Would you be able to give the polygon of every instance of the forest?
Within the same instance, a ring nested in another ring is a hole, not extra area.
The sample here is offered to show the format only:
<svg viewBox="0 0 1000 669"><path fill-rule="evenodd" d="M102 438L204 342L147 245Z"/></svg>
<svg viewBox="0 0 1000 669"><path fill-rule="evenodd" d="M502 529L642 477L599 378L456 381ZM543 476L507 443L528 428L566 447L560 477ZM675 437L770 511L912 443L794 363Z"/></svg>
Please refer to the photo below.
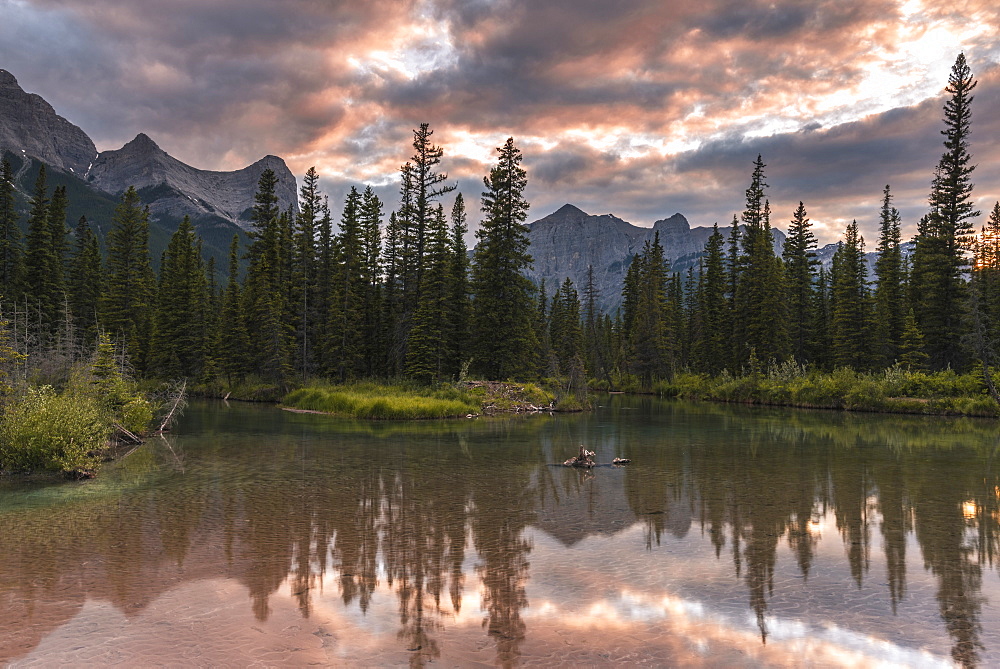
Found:
<svg viewBox="0 0 1000 669"><path fill-rule="evenodd" d="M466 245L467 203L440 168L444 152L426 123L413 131L412 155L399 170L399 201L391 212L370 188L351 188L336 220L314 167L304 175L297 210L278 210L275 173L265 170L257 185L247 248L234 236L228 259L205 259L192 221L181 222L154 272L149 250L149 212L132 187L122 194L102 246L86 217L68 226L66 188L48 189L44 165L38 172L22 239L10 165L5 160L0 177L0 289L4 327L3 369L9 390L43 386L65 389L82 367L93 371L95 355L115 361L101 378L186 379L209 394L227 395L240 387L268 387L275 398L309 383L391 379L430 385L473 378L547 380L577 396L591 387L761 402L762 383L732 391L734 379L827 380L837 374L848 381L819 392L769 394L778 403L864 407L842 401L863 379L879 379L881 395L974 395L982 412L996 394L990 370L1000 329L1000 202L994 206L982 231L976 232L970 142L974 78L962 54L951 69L943 113L944 152L933 171L926 215L919 220L912 255L902 253L901 220L889 185L882 190L874 276L868 276L858 224L848 224L829 270L819 267L807 207L801 202L792 214L781 255L775 253L764 160L753 162L744 209L727 228L716 226L697 269L674 274L656 237L631 260L618 313L600 313L595 283L535 286L524 273L532 262L527 234L526 172L513 138L497 149L496 164L483 179L482 220L471 254Z"/></svg>

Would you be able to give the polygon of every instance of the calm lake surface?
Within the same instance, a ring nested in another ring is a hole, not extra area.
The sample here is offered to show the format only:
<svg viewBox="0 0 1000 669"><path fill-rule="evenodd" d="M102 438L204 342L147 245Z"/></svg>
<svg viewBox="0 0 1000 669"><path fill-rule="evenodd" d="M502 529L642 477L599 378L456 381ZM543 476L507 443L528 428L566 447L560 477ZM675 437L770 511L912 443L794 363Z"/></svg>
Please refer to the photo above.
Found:
<svg viewBox="0 0 1000 669"><path fill-rule="evenodd" d="M433 422L365 423L237 403L193 403L170 438L155 438L91 482L50 485L0 481L0 664L29 665L503 665L702 665L715 666L1000 665L1000 428L992 421L763 409L612 396L595 413ZM627 456L634 464L586 471L550 466L576 454L580 443L597 452L598 463Z"/></svg>

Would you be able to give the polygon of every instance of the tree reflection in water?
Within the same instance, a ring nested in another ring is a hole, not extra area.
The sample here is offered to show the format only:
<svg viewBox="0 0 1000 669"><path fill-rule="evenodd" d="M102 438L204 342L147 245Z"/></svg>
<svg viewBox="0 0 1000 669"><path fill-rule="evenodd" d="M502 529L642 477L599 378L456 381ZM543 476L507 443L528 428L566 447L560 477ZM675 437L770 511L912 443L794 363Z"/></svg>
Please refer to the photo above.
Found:
<svg viewBox="0 0 1000 669"><path fill-rule="evenodd" d="M324 587L336 586L341 606L368 613L378 593L391 592L398 610L398 640L414 667L442 657L440 633L461 616L466 587L476 584L486 636L494 646L496 664L517 665L532 631L522 614L527 610L533 531L544 531L570 549L589 536L610 536L638 522L644 529L647 552L667 542L708 541L716 558L732 561L732 574L742 582L762 640L766 644L780 550L784 545L804 581L814 576L821 537L818 528L832 518L855 590L871 579L873 545L884 553L886 606L897 616L907 598L907 558L918 559L936 582L938 611L958 665L979 665L988 650L983 643L983 571L995 569L1000 549L1000 478L993 463L996 442L989 423L652 403L620 420L614 409L584 416L437 425L365 426L309 417L255 439L204 411L199 436L178 438L171 452L184 451L184 472L169 467L168 454L150 446L123 464L122 489L0 511L0 626L10 632L0 646L0 663L16 659L36 646L46 633L75 616L87 598L105 598L128 615L136 614L180 581L212 577L234 578L246 586L256 620L267 621L275 594L286 584L303 618L310 618ZM596 448L602 461L619 454L634 459L630 468L587 473L546 466L576 449L581 442ZM919 546L919 558L906 553L910 538Z"/></svg>

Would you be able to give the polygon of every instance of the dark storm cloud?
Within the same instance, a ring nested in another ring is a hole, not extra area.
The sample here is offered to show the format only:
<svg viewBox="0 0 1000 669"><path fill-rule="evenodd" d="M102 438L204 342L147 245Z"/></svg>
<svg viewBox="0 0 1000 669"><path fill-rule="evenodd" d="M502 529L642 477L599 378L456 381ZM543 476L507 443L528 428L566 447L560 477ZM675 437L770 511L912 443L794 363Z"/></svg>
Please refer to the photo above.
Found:
<svg viewBox="0 0 1000 669"><path fill-rule="evenodd" d="M1000 103L992 65L1000 60L1000 9L982 1L925 0L908 16L898 0L617 0L407 0L275 2L271 0L0 0L0 66L13 72L27 90L39 93L105 148L116 148L142 130L176 157L203 168L233 169L269 153L283 155L297 174L316 164L336 211L351 185L372 182L391 208L397 196L396 169L411 155L412 128L429 121L446 153L442 167L466 194L474 221L482 179L502 138L512 134L524 151L534 218L570 201L593 213L612 213L643 225L681 210L695 225L726 224L740 209L753 158L760 152L768 164L775 223L781 228L801 198L828 238L839 234L842 221L857 217L863 226L885 183L891 183L910 226L919 214L940 149L940 103L925 86L901 92L898 104L861 90L868 74L885 70L902 79L925 77L928 66L911 60L953 37L936 35L944 28L969 32L948 49L966 48L981 83L973 128L979 193L999 192L1000 116L984 112Z"/></svg>

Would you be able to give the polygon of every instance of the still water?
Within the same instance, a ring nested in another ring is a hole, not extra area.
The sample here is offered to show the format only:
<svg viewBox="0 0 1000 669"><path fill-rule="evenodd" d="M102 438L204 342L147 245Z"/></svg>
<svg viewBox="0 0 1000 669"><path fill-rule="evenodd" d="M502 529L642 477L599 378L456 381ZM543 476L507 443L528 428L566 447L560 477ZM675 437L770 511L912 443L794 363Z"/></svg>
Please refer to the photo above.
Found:
<svg viewBox="0 0 1000 669"><path fill-rule="evenodd" d="M434 422L365 423L236 403L194 403L170 438L155 438L90 482L50 485L0 481L0 664L29 665L491 665L944 666L1000 666L1000 430L990 421L747 408L614 396L594 413ZM583 443L603 462L631 457L632 465L586 471L550 466L574 455Z"/></svg>

